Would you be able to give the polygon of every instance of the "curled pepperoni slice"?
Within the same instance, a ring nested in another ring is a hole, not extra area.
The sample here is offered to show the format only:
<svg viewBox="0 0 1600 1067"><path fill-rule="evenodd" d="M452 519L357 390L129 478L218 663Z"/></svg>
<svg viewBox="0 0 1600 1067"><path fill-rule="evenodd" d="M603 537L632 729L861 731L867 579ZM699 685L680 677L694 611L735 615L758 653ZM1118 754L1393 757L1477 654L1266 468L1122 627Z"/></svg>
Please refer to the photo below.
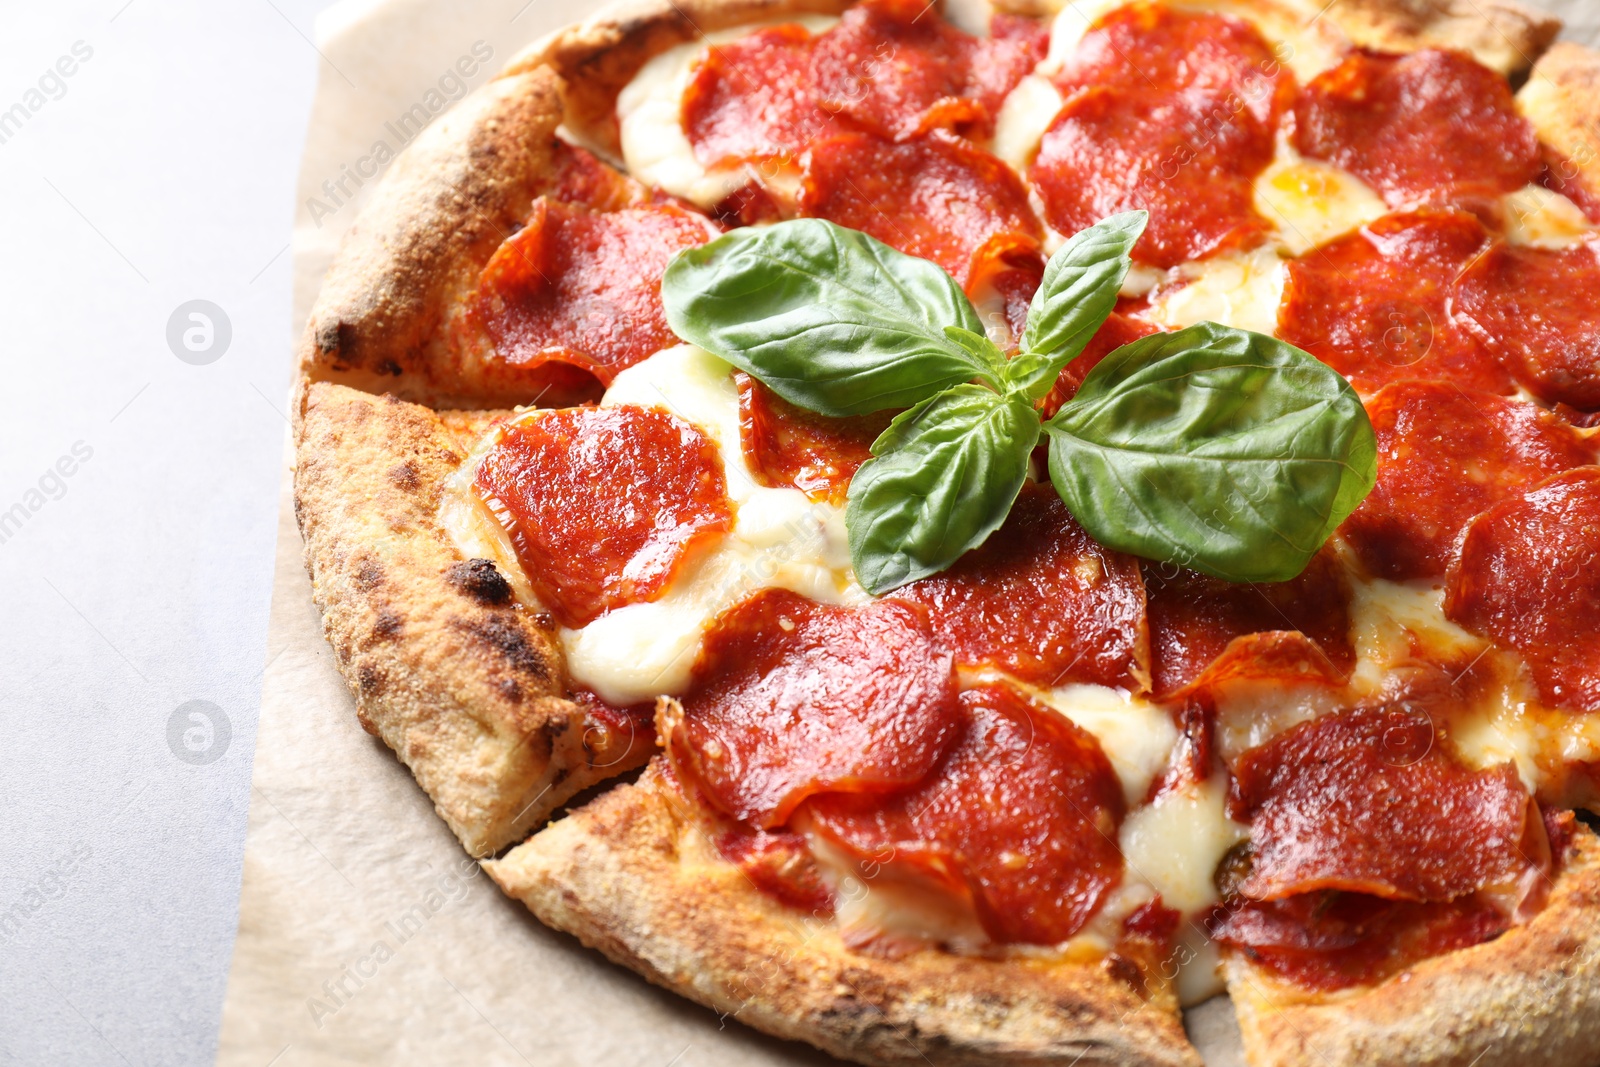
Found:
<svg viewBox="0 0 1600 1067"><path fill-rule="evenodd" d="M860 609L821 605L784 590L766 590L723 613L706 636L690 693L682 699L683 721L672 733L673 760L716 806L736 819L760 828L780 827L805 797L828 792L883 792L915 784L931 770L957 733L956 691L950 656L935 648L924 613L906 604L882 600Z"/></svg>
<svg viewBox="0 0 1600 1067"><path fill-rule="evenodd" d="M1029 176L1042 198L1047 221L1061 233L1076 233L1110 214L1139 208L1150 212L1150 221L1133 254L1142 263L1167 268L1226 249L1251 247L1264 238L1269 228L1253 207L1253 179L1272 159L1273 143L1271 132L1231 114L1206 126L1204 114L1176 94L1125 94L1103 87L1083 89L1070 98L1043 138Z"/></svg>
<svg viewBox="0 0 1600 1067"><path fill-rule="evenodd" d="M1101 547L1079 526L1050 486L1026 486L1001 529L943 573L900 588L892 596L927 606L938 641L953 650L958 664L1002 668L1021 680L1052 686L1078 682L1143 690L1148 673L1144 590L1136 560Z"/></svg>
<svg viewBox="0 0 1600 1067"><path fill-rule="evenodd" d="M965 287L972 275L975 258L981 250L992 256L1002 247L1036 250L1044 231L1029 206L1027 192L1019 176L997 158L942 130L897 145L870 135L854 134L832 138L815 145L809 158L799 202L800 214L822 218L866 233L906 253L934 261Z"/></svg>
<svg viewBox="0 0 1600 1067"><path fill-rule="evenodd" d="M1161 4L1143 2L1125 5L1107 14L1088 30L1053 80L1064 93L1099 85L1123 94L1140 95L1151 92L1180 95L1201 112L1222 111L1241 114L1270 132L1293 100L1295 86L1270 46L1250 23L1227 15L1178 9Z"/></svg>
<svg viewBox="0 0 1600 1067"><path fill-rule="evenodd" d="M479 467L474 486L500 520L541 603L565 626L580 627L611 608L659 597L691 551L731 529L732 519L721 458L713 442L691 425L665 412L629 407L557 410L508 425Z"/></svg>
<svg viewBox="0 0 1600 1067"><path fill-rule="evenodd" d="M1492 940L1510 928L1509 918L1491 903L1475 896L1446 903L1422 904L1348 893L1312 893L1271 902L1248 901L1230 907L1213 929L1214 936L1225 945L1245 952L1253 963L1302 988L1331 991L1375 983L1419 961Z"/></svg>
<svg viewBox="0 0 1600 1067"><path fill-rule="evenodd" d="M1600 260L1600 246L1588 244L1559 250L1498 245L1477 260L1458 280L1455 292L1455 316L1477 336L1518 382L1546 402L1561 402L1584 411L1600 408Z"/></svg>
<svg viewBox="0 0 1600 1067"><path fill-rule="evenodd" d="M1329 889L1401 900L1432 902L1452 900L1488 887L1513 887L1530 867L1523 845L1536 809L1511 764L1473 772L1448 755L1445 727L1422 710L1403 702L1330 714L1292 728L1243 755L1234 768L1233 815L1251 825L1251 867L1236 888L1244 896L1265 901Z"/></svg>
<svg viewBox="0 0 1600 1067"><path fill-rule="evenodd" d="M1153 691L1159 696L1173 693L1195 681L1236 639L1251 634L1298 631L1312 641L1328 672L1347 676L1355 660L1350 638L1349 585L1334 554L1325 548L1295 579L1280 583L1230 583L1171 565L1149 563L1144 566L1152 657Z"/></svg>
<svg viewBox="0 0 1600 1067"><path fill-rule="evenodd" d="M1498 197L1537 180L1542 170L1539 143L1531 125L1518 114L1506 79L1462 53L1428 49L1400 56L1360 50L1309 82L1296 103L1295 146L1303 155L1344 167L1375 188L1392 207L1421 202L1468 204Z"/></svg>
<svg viewBox="0 0 1600 1067"><path fill-rule="evenodd" d="M935 128L951 129L966 135L987 136L1006 95L1044 58L1045 34L1042 24L1021 18L998 18L995 36L983 40L964 33L937 16L923 0L866 0L846 13L839 24L818 39L812 71L818 96L825 110L846 117L862 129L890 139L906 139Z"/></svg>
<svg viewBox="0 0 1600 1067"><path fill-rule="evenodd" d="M1600 710L1600 590L1600 468L1585 467L1562 474L1488 509L1468 526L1447 584L1445 611L1449 618L1521 654L1545 700L1554 705L1587 712Z"/></svg>
<svg viewBox="0 0 1600 1067"><path fill-rule="evenodd" d="M815 499L841 502L856 470L871 457L870 447L892 419L890 412L836 419L790 405L761 383L740 372L736 377L739 389L741 445L748 467L763 486L798 488Z"/></svg>
<svg viewBox="0 0 1600 1067"><path fill-rule="evenodd" d="M485 267L470 312L492 340L500 373L517 383L570 382L575 374L608 386L617 373L676 341L666 322L660 299L660 278L669 259L680 249L704 243L712 234L706 219L671 205L649 205L600 214L543 197L535 202L527 226L502 244Z"/></svg>
<svg viewBox="0 0 1600 1067"><path fill-rule="evenodd" d="M967 690L959 697L964 727L957 742L936 770L915 787L886 798L831 796L814 799L808 806L815 830L865 861L882 863L886 855L898 869L911 871L956 896L969 897L987 933L996 941L1045 944L1063 941L1079 931L1122 877L1122 861L1116 833L1124 812L1123 790L1095 738L1063 717L1032 704L1005 686Z"/></svg>
<svg viewBox="0 0 1600 1067"><path fill-rule="evenodd" d="M1142 337L1159 332L1159 328L1148 321L1113 311L1080 355L1068 363L1042 404L1042 414L1047 419L1053 416L1066 402L1074 397L1090 371L1111 352Z"/></svg>
<svg viewBox="0 0 1600 1067"><path fill-rule="evenodd" d="M738 827L719 836L715 843L722 856L736 865L757 888L788 906L809 912L818 917L831 915L833 908L833 897L822 877L802 835L791 831L764 831Z"/></svg>
<svg viewBox="0 0 1600 1067"><path fill-rule="evenodd" d="M693 74L683 99L682 123L698 161L709 167L747 161L796 162L804 149L832 123L832 116L818 106L811 69L815 40L805 28L795 23L759 29L734 41L711 47Z"/></svg>
<svg viewBox="0 0 1600 1067"><path fill-rule="evenodd" d="M1447 310L1451 281L1482 251L1489 238L1478 218L1465 212L1426 210L1382 218L1365 229L1338 239L1290 263L1277 332L1350 379L1359 392L1370 393L1393 381L1412 378L1450 381L1465 387L1499 393L1511 392L1510 378L1475 341L1452 324Z"/></svg>
<svg viewBox="0 0 1600 1067"><path fill-rule="evenodd" d="M601 211L616 211L648 201L650 197L649 191L635 180L603 162L587 150L557 141L546 194L552 199Z"/></svg>
<svg viewBox="0 0 1600 1067"><path fill-rule="evenodd" d="M1384 388L1366 405L1378 442L1378 479L1374 489L1341 530L1345 538L1372 573L1394 580L1443 576L1453 558L1458 534L1471 519L1497 501L1564 470L1594 462L1594 449L1568 424L1533 404L1442 383L1402 382Z"/></svg>

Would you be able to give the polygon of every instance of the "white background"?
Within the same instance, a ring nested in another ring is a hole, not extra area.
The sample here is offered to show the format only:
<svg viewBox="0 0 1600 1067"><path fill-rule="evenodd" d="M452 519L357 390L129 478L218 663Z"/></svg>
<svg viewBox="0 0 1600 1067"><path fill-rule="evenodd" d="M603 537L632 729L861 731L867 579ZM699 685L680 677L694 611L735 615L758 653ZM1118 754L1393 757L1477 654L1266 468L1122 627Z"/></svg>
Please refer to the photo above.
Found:
<svg viewBox="0 0 1600 1067"><path fill-rule="evenodd" d="M0 910L24 917L12 938L0 937L0 1064L144 1064L210 1063L232 944L266 626L291 340L289 244L296 174L319 58L310 41L318 0L110 0L32 3L3 0L0 19L0 112L13 106L80 40L94 53L0 150L0 332L5 402L0 412L0 513L13 507L78 441L93 454L0 548ZM167 320L177 305L198 297L217 303L231 320L232 345L206 367L182 363L166 345ZM227 716L233 736L215 763L191 766L168 749L168 717L191 699L210 700Z"/></svg>
<svg viewBox="0 0 1600 1067"><path fill-rule="evenodd" d="M290 350L290 230L301 145L316 76L336 77L312 46L314 16L326 0L145 0L31 4L0 0L0 113L13 107L80 41L94 52L0 148L0 346L8 401L0 411L0 514L23 503L27 522L0 543L0 925L0 1003L0 1064L208 1064L212 1060L234 929L267 617ZM168 317L193 298L217 303L231 322L232 343L218 361L200 367L179 361L167 344ZM184 762L169 742L169 719L191 699L220 708L208 765ZM1600 4L1577 0L1570 36L1594 39ZM92 453L68 479L39 481L75 448Z"/></svg>

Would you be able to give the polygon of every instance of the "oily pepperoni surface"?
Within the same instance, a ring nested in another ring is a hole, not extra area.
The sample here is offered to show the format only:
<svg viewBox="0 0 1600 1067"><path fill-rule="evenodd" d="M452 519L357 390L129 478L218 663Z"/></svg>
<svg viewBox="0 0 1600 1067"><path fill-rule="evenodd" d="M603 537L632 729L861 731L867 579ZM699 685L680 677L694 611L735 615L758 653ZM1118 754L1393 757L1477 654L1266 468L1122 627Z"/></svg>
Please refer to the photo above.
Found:
<svg viewBox="0 0 1600 1067"><path fill-rule="evenodd" d="M892 595L927 607L938 642L953 650L958 664L1002 668L1021 680L1050 686L1081 682L1140 690L1146 675L1147 647L1144 591L1136 559L1102 548L1077 524L1050 485L1026 486L1002 527L945 572L904 586Z"/></svg>
<svg viewBox="0 0 1600 1067"><path fill-rule="evenodd" d="M1498 908L1476 896L1446 903L1421 904L1349 893L1310 893L1271 902L1248 901L1230 906L1212 929L1218 941L1244 953L1252 962L1303 988L1331 991L1375 983L1419 961L1492 940L1512 925Z"/></svg>
<svg viewBox="0 0 1600 1067"><path fill-rule="evenodd" d="M1252 866L1236 889L1247 898L1269 900L1329 889L1403 900L1435 902L1451 900L1484 888L1514 883L1530 866L1521 848L1529 825L1530 798L1511 764L1473 772L1448 756L1445 728L1420 708L1404 702L1329 714L1292 728L1243 755L1234 767L1233 816L1251 825Z"/></svg>
<svg viewBox="0 0 1600 1067"><path fill-rule="evenodd" d="M1567 423L1531 403L1437 382L1408 381L1387 386L1366 404L1378 444L1377 486L1342 527L1343 536L1373 574L1394 580L1443 576L1454 557L1456 537L1471 519L1497 501L1560 472L1595 461L1595 450Z"/></svg>
<svg viewBox="0 0 1600 1067"><path fill-rule="evenodd" d="M747 465L761 485L798 488L814 499L842 502L855 471L870 458L871 445L893 419L892 411L848 418L828 417L793 406L759 382L742 373L735 374L739 392L741 446Z"/></svg>
<svg viewBox="0 0 1600 1067"><path fill-rule="evenodd" d="M1068 96L1065 105L1042 140L1030 176L1044 203L1047 221L1061 233L1074 233L1113 213L1142 207L1152 213L1149 224L1133 258L1163 268L1226 249L1250 247L1262 240L1269 229L1254 209L1252 181L1272 160L1276 125L1293 84L1255 29L1230 16L1178 11L1156 5L1134 4L1111 13L1088 32L1057 80Z"/></svg>
<svg viewBox="0 0 1600 1067"><path fill-rule="evenodd" d="M1252 26L1243 20L1215 13L1188 11L1152 3L1131 3L1109 13L1088 30L1053 80L1065 94L1096 85L1133 95L1150 92L1179 94L1202 112L1239 113L1270 132L1292 101L1295 87L1268 44Z"/></svg>
<svg viewBox="0 0 1600 1067"><path fill-rule="evenodd" d="M937 127L973 136L987 136L1005 96L1045 56L1046 32L1041 22L998 15L991 38L972 38L937 16L923 0L868 0L846 12L839 24L818 39L813 66L817 94L824 110L845 117L861 129L889 139L904 140Z"/></svg>
<svg viewBox="0 0 1600 1067"><path fill-rule="evenodd" d="M1600 578L1600 468L1590 466L1567 472L1487 510L1468 526L1447 585L1445 607L1448 618L1521 654L1546 702L1579 711L1600 711Z"/></svg>
<svg viewBox="0 0 1600 1067"><path fill-rule="evenodd" d="M1144 563L1144 579L1147 592L1154 694L1168 695L1194 682L1237 639L1247 635L1297 630L1315 644L1318 658L1330 674L1347 675L1354 663L1354 653L1350 640L1349 588L1341 567L1330 549L1319 552L1297 578L1281 583L1232 583L1167 564Z"/></svg>
<svg viewBox="0 0 1600 1067"><path fill-rule="evenodd" d="M819 918L829 916L833 910L833 896L821 876L803 835L789 831L750 830L742 826L719 835L715 844L724 858L735 864L756 887L788 906L809 912Z"/></svg>
<svg viewBox="0 0 1600 1067"><path fill-rule="evenodd" d="M1511 392L1510 378L1473 338L1451 324L1448 307L1451 283L1483 250L1489 236L1476 217L1464 212L1425 210L1409 214L1388 216L1359 231L1333 241L1289 264L1277 335L1302 348L1350 379L1363 395L1402 379L1435 379L1496 393Z"/></svg>
<svg viewBox="0 0 1600 1067"><path fill-rule="evenodd" d="M916 787L886 798L832 796L816 798L808 805L813 827L858 857L882 863L885 854L961 896L969 894L985 930L999 942L1049 944L1065 940L1079 931L1122 877L1122 861L1116 833L1125 809L1121 786L1094 737L1063 717L1032 704L1005 686L971 689L960 694L964 732L939 767Z"/></svg>
<svg viewBox="0 0 1600 1067"><path fill-rule="evenodd" d="M1027 192L1019 176L999 159L944 131L935 132L898 145L867 134L850 134L828 139L814 146L806 168L799 206L801 215L818 217L864 232L908 254L934 261L964 286L969 282L980 248L991 255L998 248L1037 249L1044 230L1029 206Z"/></svg>
<svg viewBox="0 0 1600 1067"><path fill-rule="evenodd" d="M1536 181L1542 171L1539 144L1531 125L1517 113L1507 79L1460 53L1429 49L1401 55L1356 50L1338 66L1314 78L1296 102L1294 142L1301 154L1345 168L1375 188L1391 207L1427 202L1469 205L1495 198Z"/></svg>
<svg viewBox="0 0 1600 1067"><path fill-rule="evenodd" d="M784 590L765 590L720 615L705 639L690 692L683 699L684 721L672 740L675 761L720 810L759 829L781 826L805 797L828 792L880 793L914 784L930 771L958 733L955 681L950 656L936 648L924 612L905 604L882 600L861 608L821 605Z"/></svg>
<svg viewBox="0 0 1600 1067"><path fill-rule="evenodd" d="M1600 245L1587 244L1565 249L1545 249L1497 245L1471 265L1458 280L1455 291L1455 313L1518 382L1547 403L1564 403L1581 410L1600 409Z"/></svg>
<svg viewBox="0 0 1600 1067"><path fill-rule="evenodd" d="M1182 99L1164 94L1122 95L1101 86L1081 91L1070 98L1043 138L1029 176L1042 198L1047 221L1060 233L1073 234L1112 214L1137 208L1150 211L1150 221L1132 256L1140 262L1164 269L1223 250L1253 247L1267 234L1268 226L1254 210L1252 179L1272 160L1272 136L1245 124L1225 123L1202 141L1188 133L1199 117Z"/></svg>
<svg viewBox="0 0 1600 1067"><path fill-rule="evenodd" d="M546 195L552 199L605 212L616 211L650 200L649 191L638 182L602 161L585 149L557 141Z"/></svg>
<svg viewBox="0 0 1600 1067"><path fill-rule="evenodd" d="M1140 338L1160 331L1158 327L1148 321L1113 311L1082 352L1066 365L1057 381L1045 398L1041 409L1044 418L1049 419L1069 400L1074 397L1090 371L1111 352Z"/></svg>
<svg viewBox="0 0 1600 1067"><path fill-rule="evenodd" d="M617 373L677 341L666 323L660 297L660 277L671 257L680 249L704 243L711 236L706 219L671 205L648 205L601 214L542 197L535 202L527 226L501 245L483 271L471 311L495 345L496 359L507 374L526 384L577 372L609 385Z"/></svg>
<svg viewBox="0 0 1600 1067"><path fill-rule="evenodd" d="M693 74L683 100L683 125L697 159L709 167L744 161L773 160L793 163L811 142L834 124L833 116L818 105L811 70L815 41L803 25L787 24L756 30L734 41L712 47Z"/></svg>
<svg viewBox="0 0 1600 1067"><path fill-rule="evenodd" d="M714 444L692 425L664 412L631 407L562 409L508 425L482 462L473 485L505 526L524 570L542 604L565 626L579 627L614 607L658 598L690 552L732 528L732 516L721 459Z"/></svg>

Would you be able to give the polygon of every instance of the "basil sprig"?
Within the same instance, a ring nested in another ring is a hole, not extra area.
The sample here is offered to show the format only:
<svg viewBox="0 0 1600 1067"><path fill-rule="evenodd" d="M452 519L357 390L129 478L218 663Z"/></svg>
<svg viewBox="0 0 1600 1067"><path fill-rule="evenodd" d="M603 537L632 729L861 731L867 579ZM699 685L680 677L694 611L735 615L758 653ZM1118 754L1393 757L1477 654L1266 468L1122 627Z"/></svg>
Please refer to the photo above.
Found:
<svg viewBox="0 0 1600 1067"><path fill-rule="evenodd" d="M1377 447L1365 410L1345 379L1306 353L1274 338L1209 322L1141 339L1106 356L1053 418L1043 423L1037 407L1068 362L1080 354L1113 309L1147 215L1130 211L1106 219L1070 239L1051 259L1029 312L1020 350L1009 358L983 334L977 313L952 277L928 261L907 256L861 233L811 218L734 232L674 257L661 282L667 319L676 333L751 374L793 404L835 417L903 407L849 486L846 522L853 565L862 587L875 594L941 572L999 528L1024 485L1041 432L1048 437L1050 481L1079 522L1106 547L1191 568L1230 581L1282 581L1296 575L1374 485Z"/></svg>

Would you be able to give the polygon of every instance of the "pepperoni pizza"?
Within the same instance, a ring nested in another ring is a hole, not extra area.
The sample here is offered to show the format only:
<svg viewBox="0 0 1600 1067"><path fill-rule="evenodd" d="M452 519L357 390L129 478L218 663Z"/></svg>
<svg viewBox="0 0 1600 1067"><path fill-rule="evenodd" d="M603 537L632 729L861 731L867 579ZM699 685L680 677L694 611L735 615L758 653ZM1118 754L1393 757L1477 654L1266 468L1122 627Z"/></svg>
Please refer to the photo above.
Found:
<svg viewBox="0 0 1600 1067"><path fill-rule="evenodd" d="M1073 0L1007 0L992 12L898 0L648 0L541 40L404 152L354 224L310 318L296 403L296 512L325 629L363 725L395 749L469 852L540 918L656 982L754 1027L863 1063L1197 1063L1178 1009L1227 991L1252 1063L1591 1064L1600 1039L1600 752L1600 56L1553 40L1557 23L1504 0ZM1149 212L1112 311L1034 404L1044 419L1071 406L1132 343L1209 321L1290 342L1348 380L1373 427L1376 486L1292 579L1249 583L1106 546L1050 486L1041 449L1002 524L947 568L883 590L852 569L851 484L904 423L893 410L828 415L678 335L663 299L663 272L722 236L820 218L935 265L966 295L997 352L1018 350L1055 250L1076 232L1131 209Z"/></svg>

